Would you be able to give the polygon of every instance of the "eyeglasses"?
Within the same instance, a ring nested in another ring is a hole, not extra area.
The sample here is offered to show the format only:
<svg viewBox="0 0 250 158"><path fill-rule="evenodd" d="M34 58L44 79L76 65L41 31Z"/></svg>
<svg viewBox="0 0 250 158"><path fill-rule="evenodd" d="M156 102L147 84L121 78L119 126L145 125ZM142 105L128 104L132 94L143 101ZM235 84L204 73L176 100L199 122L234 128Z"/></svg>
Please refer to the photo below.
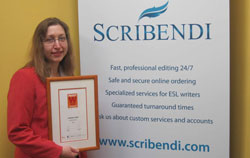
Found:
<svg viewBox="0 0 250 158"><path fill-rule="evenodd" d="M43 41L43 42L47 44L52 45L58 40L59 43L63 43L67 41L67 38L65 37L61 37L57 38L48 38Z"/></svg>

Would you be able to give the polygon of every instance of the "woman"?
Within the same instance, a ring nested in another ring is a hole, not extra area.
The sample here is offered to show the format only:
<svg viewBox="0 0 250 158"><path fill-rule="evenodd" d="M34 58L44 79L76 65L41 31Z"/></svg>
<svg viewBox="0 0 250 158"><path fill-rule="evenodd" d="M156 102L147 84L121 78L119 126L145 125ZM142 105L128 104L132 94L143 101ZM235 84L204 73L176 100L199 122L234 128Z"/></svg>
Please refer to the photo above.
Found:
<svg viewBox="0 0 250 158"><path fill-rule="evenodd" d="M47 18L38 25L33 36L31 52L31 61L27 63L25 67L17 71L13 76L11 80L8 96L8 120L7 124L8 128L8 136L11 142L16 145L15 158L75 158L79 153L78 149L68 146L61 146L56 144L48 139L48 112L45 81L46 77L65 76L69 76L73 75L73 69L72 46L68 26L60 20L56 18ZM86 152L80 154L82 158L86 158Z"/></svg>

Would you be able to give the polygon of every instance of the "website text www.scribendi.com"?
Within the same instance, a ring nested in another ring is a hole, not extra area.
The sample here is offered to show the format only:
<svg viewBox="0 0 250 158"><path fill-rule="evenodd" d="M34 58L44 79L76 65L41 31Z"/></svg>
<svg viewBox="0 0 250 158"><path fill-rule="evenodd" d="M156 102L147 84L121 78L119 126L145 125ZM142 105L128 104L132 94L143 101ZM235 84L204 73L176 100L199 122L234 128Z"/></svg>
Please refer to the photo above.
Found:
<svg viewBox="0 0 250 158"><path fill-rule="evenodd" d="M132 140L116 139L100 138L100 145L103 146L121 147L128 148L146 149L151 150L159 150L178 151L199 152L210 152L210 146L206 144L199 144L187 143L183 144L180 140L175 140L171 142L166 142L152 141L151 139L139 140Z"/></svg>

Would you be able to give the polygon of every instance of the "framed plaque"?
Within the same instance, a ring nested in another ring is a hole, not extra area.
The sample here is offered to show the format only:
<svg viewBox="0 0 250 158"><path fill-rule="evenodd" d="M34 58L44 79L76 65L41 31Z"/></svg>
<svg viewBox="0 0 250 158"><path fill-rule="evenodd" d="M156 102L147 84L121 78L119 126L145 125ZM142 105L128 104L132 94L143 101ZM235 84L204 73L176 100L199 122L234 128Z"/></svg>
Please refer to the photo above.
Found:
<svg viewBox="0 0 250 158"><path fill-rule="evenodd" d="M49 139L53 141L57 144L62 146L67 145L77 148L81 151L100 149L99 141L98 100L98 91L97 78L96 74L91 76L84 76L62 77L51 77L46 79L47 85L48 112L49 135Z"/></svg>

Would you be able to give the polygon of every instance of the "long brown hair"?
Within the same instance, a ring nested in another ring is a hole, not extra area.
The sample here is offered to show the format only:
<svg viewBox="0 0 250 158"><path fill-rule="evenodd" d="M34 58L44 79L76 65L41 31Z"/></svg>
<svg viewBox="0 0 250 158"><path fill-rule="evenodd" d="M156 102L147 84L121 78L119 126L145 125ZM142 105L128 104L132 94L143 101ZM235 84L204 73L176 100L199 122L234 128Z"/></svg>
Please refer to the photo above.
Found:
<svg viewBox="0 0 250 158"><path fill-rule="evenodd" d="M47 18L39 23L34 33L32 40L32 44L30 52L31 56L31 61L26 64L25 67L34 67L36 72L42 81L45 82L46 78L50 76L51 69L50 68L47 60L45 56L44 51L43 42L46 36L47 32L49 26L56 25L61 25L63 28L65 32L68 44L68 51L63 59L59 64L59 68L64 74L68 76L72 76L74 71L73 60L73 52L71 40L69 30L69 28L66 23L57 18Z"/></svg>

